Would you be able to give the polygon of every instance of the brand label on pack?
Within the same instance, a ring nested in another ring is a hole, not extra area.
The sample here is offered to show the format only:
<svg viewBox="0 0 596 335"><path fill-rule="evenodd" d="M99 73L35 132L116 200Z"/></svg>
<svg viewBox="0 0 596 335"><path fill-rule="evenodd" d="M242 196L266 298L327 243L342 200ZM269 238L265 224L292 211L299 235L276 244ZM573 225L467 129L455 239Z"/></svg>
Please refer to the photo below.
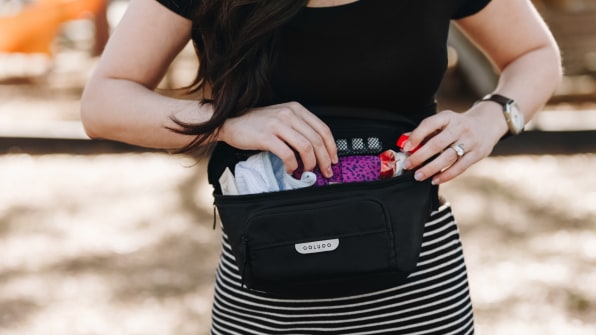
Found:
<svg viewBox="0 0 596 335"><path fill-rule="evenodd" d="M339 245L339 239L332 239L328 240L325 240L302 243L295 244L295 248L298 253L303 254L311 254L316 253L327 252L332 251L337 249Z"/></svg>

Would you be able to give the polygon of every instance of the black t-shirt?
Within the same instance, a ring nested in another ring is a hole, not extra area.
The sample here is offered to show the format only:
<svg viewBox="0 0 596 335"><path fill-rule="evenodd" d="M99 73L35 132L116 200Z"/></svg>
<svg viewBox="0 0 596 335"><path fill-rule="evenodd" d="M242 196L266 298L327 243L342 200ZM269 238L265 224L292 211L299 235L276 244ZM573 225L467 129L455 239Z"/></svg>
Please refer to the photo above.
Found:
<svg viewBox="0 0 596 335"><path fill-rule="evenodd" d="M487 5L490 0L361 0L349 4L332 7L315 8L305 7L283 27L282 32L280 56L270 77L275 96L273 102L297 101L305 105L326 105L381 108L408 115L423 110L434 103L435 95L447 66L446 44L450 21L476 13ZM193 8L199 0L156 0L184 17L191 17Z"/></svg>

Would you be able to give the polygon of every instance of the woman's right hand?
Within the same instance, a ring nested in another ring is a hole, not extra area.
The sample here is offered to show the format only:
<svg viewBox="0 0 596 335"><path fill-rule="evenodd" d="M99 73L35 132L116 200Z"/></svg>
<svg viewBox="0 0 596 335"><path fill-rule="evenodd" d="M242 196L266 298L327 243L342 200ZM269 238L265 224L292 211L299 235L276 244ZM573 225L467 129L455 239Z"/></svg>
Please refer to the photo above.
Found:
<svg viewBox="0 0 596 335"><path fill-rule="evenodd" d="M299 103L295 102L286 103L253 109L241 116L228 119L220 129L217 139L237 148L245 150L255 150L270 151L282 160L288 173L292 172L298 168L296 152L302 161L305 171L312 171L316 165L327 179L333 175L331 165L338 162L337 150L334 138L329 128L325 123Z"/></svg>

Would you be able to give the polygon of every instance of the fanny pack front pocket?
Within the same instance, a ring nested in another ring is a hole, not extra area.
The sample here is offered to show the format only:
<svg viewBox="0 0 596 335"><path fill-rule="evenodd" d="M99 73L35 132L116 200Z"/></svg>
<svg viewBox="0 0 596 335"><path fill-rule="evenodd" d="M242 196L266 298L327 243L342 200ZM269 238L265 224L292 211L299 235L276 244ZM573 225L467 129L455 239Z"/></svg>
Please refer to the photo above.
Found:
<svg viewBox="0 0 596 335"><path fill-rule="evenodd" d="M349 201L309 204L299 206L283 207L258 212L247 221L247 228L243 238L246 244L246 260L245 276L247 284L258 289L258 282L274 278L287 284L344 278L363 274L389 271L395 267L395 252L393 246L393 239L390 222L382 205L374 200L354 199Z"/></svg>

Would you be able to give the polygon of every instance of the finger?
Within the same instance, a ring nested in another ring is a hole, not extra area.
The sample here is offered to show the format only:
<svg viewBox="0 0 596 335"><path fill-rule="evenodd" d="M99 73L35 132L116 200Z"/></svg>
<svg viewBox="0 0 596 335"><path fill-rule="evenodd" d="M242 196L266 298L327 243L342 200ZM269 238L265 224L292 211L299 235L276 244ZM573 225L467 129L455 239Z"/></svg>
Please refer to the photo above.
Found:
<svg viewBox="0 0 596 335"><path fill-rule="evenodd" d="M291 147L286 143L282 140L274 136L268 140L268 146L266 150L271 152L281 159L284 165L286 172L291 173L297 169L299 165L295 154Z"/></svg>
<svg viewBox="0 0 596 335"><path fill-rule="evenodd" d="M452 128L450 127L444 129L425 142L418 150L409 156L404 165L408 169L420 166L429 159L434 156L441 153L453 143L454 143L458 136Z"/></svg>
<svg viewBox="0 0 596 335"><path fill-rule="evenodd" d="M335 164L339 161L337 153L337 148L335 140L333 135L329 126L320 119L315 115L310 112L303 114L303 119L320 137L329 157L330 157L332 163Z"/></svg>
<svg viewBox="0 0 596 335"><path fill-rule="evenodd" d="M288 103L276 110L269 128L274 130L274 135L277 137L299 155L305 170L312 170L316 165L316 158L313 146L309 140L300 132L295 129L295 125L300 123L301 118L297 114L305 111L301 105L297 103ZM290 171L290 167L294 167L293 163L291 166L285 165L289 172L293 172L295 168ZM290 158L286 156L289 161L296 160Z"/></svg>
<svg viewBox="0 0 596 335"><path fill-rule="evenodd" d="M415 172L415 178L420 181L424 180L437 174L447 169L458 161L458 157L455 151L451 148L447 148L439 155L434 159Z"/></svg>
<svg viewBox="0 0 596 335"><path fill-rule="evenodd" d="M419 145L426 139L433 135L436 131L444 129L449 123L452 111L444 111L432 116L425 119L412 131L406 144L405 150L408 151L415 147Z"/></svg>
<svg viewBox="0 0 596 335"><path fill-rule="evenodd" d="M305 170L308 171L312 171L316 165L317 161L313 145L303 134L290 127L286 127L284 130L280 130L276 135L289 146L297 152L301 159Z"/></svg>
<svg viewBox="0 0 596 335"><path fill-rule="evenodd" d="M330 178L333 174L331 167L332 159L329 154L321 136L309 125L304 122L296 122L294 126L296 131L297 131L301 134L310 142L315 155L316 163L319 167L320 170L325 177ZM309 169L306 166L305 164L305 169Z"/></svg>
<svg viewBox="0 0 596 335"><path fill-rule="evenodd" d="M476 156L474 152L469 152L464 155L448 168L440 173L433 177L433 184L438 185L449 181L453 179L461 174L468 168L473 164L479 160Z"/></svg>

